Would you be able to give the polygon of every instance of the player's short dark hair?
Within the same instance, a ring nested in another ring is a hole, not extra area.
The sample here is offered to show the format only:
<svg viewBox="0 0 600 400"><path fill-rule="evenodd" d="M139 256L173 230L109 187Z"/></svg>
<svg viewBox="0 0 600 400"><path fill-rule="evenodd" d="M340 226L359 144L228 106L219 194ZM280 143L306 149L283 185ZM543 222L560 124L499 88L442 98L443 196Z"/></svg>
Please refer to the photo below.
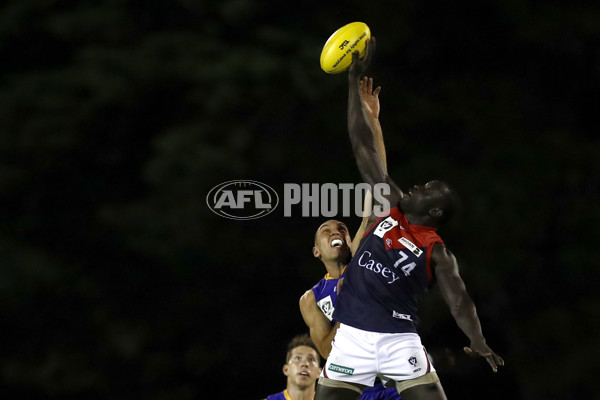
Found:
<svg viewBox="0 0 600 400"><path fill-rule="evenodd" d="M305 333L306 334L300 334L291 339L291 340L288 344L286 358L285 362L287 363L291 356L294 349L300 346L305 346L310 347L314 349L317 355L318 359L320 363L320 355L318 350L316 346L309 335Z"/></svg>

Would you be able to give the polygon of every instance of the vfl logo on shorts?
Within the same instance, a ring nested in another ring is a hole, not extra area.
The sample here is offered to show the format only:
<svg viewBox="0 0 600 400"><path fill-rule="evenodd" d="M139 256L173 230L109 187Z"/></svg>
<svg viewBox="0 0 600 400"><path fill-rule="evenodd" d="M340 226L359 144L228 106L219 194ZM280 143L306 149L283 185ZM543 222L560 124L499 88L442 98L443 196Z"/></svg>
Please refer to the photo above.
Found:
<svg viewBox="0 0 600 400"><path fill-rule="evenodd" d="M418 363L418 359L414 356L411 356L408 360L409 364L413 367L413 373L415 373L421 371L422 368L420 367L416 368Z"/></svg>
<svg viewBox="0 0 600 400"><path fill-rule="evenodd" d="M352 368L345 367L334 364L330 364L328 368L328 370L339 373L347 375L353 375L354 371L354 369Z"/></svg>

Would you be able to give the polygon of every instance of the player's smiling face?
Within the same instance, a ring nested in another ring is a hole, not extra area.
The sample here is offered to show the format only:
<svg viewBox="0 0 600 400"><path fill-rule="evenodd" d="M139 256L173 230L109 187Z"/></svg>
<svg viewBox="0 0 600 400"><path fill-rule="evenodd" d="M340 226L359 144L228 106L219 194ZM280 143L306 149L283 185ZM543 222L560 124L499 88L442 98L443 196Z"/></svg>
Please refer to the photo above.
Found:
<svg viewBox="0 0 600 400"><path fill-rule="evenodd" d="M319 364L319 357L315 350L308 346L298 346L293 350L287 363L284 365L283 370L284 374L296 385L300 387L308 387L315 384L316 379L318 378L321 371Z"/></svg>
<svg viewBox="0 0 600 400"><path fill-rule="evenodd" d="M328 220L318 228L315 238L315 246L313 249L313 254L324 261L335 261L344 265L348 262L350 255L350 245L351 241L348 229L344 223L336 220Z"/></svg>

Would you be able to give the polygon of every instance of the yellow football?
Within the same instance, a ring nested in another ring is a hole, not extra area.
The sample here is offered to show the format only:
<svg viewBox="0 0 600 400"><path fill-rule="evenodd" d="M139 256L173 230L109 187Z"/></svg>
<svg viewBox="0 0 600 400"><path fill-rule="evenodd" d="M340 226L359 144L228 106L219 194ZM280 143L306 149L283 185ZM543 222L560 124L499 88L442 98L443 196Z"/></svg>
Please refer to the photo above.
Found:
<svg viewBox="0 0 600 400"><path fill-rule="evenodd" d="M346 71L352 63L352 52L359 51L360 57L364 56L366 45L366 41L372 36L369 28L364 22L352 22L340 28L332 34L326 42L321 52L320 63L321 67L326 73L335 74Z"/></svg>

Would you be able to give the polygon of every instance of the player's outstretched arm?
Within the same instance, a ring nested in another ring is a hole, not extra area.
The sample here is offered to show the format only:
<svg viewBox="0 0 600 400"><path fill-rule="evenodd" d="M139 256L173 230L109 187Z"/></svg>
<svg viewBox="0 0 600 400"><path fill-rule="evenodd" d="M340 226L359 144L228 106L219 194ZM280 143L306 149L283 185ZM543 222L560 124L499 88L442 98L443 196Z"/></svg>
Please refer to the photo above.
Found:
<svg viewBox="0 0 600 400"><path fill-rule="evenodd" d="M313 341L317 347L322 357L327 358L331 350L331 343L335 335L336 329L332 326L330 322L317 305L315 296L312 290L308 290L300 299L299 303L301 313L305 323L309 328L309 333Z"/></svg>
<svg viewBox="0 0 600 400"><path fill-rule="evenodd" d="M372 193L369 191L366 192L363 204L363 211L364 215L362 219L361 224L356 232L354 237L350 246L352 257L356 253L361 241L364 234L367 230L368 226L370 226L369 222L373 213L372 197Z"/></svg>
<svg viewBox="0 0 600 400"><path fill-rule="evenodd" d="M374 185L378 183L386 183L390 185L390 194L385 196L391 204L395 205L402 196L402 192L387 174L386 170L377 150L374 131L364 107L360 89L361 74L366 70L372 56L375 46L375 39L373 36L367 43L367 47L365 55L361 60L357 52L353 53L353 60L349 70L348 125L348 131L359 171L363 180L370 185Z"/></svg>
<svg viewBox="0 0 600 400"><path fill-rule="evenodd" d="M467 293L465 285L460 275L457 261L453 254L443 245L438 243L434 247L432 254L432 262L440 290L443 297L450 308L452 315L460 328L467 336L470 340L470 346L463 348L467 354L484 357L494 372L497 372L497 368L504 365L503 359L499 356L488 346L482 333L481 325L477 314L475 305Z"/></svg>
<svg viewBox="0 0 600 400"><path fill-rule="evenodd" d="M381 91L381 85L374 89L373 88L373 78L365 76L359 81L359 89L365 112L371 125L377 151L383 165L385 171L387 171L387 159L382 130L379 119L380 107L379 94Z"/></svg>
<svg viewBox="0 0 600 400"><path fill-rule="evenodd" d="M380 86L373 90L373 79L365 76L359 82L359 89L361 98L363 102L364 110L371 126L377 152L382 162L385 171L387 172L387 168L386 153L381 125L379 121L380 106L379 95L381 88ZM362 220L361 224L352 241L351 248L351 254L354 255L366 230L370 226L369 221L373 221L370 217L373 212L372 196L372 192L367 192L363 204L363 211L365 215Z"/></svg>

